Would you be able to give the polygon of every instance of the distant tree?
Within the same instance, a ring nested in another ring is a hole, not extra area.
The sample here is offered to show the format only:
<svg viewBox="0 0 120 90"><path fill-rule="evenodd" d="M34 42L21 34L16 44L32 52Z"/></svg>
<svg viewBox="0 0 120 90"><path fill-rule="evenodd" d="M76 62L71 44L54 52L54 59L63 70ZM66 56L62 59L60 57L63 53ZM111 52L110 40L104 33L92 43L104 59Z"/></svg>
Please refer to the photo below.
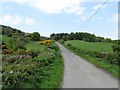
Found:
<svg viewBox="0 0 120 90"><path fill-rule="evenodd" d="M110 42L113 41L109 38L106 38L105 40L106 42Z"/></svg>
<svg viewBox="0 0 120 90"><path fill-rule="evenodd" d="M57 34L54 33L50 35L50 39L54 39L53 40L55 39L55 35Z"/></svg>
<svg viewBox="0 0 120 90"><path fill-rule="evenodd" d="M67 35L63 35L62 39L65 41L67 41Z"/></svg>
<svg viewBox="0 0 120 90"><path fill-rule="evenodd" d="M96 36L96 42L104 42L106 40L102 37L98 36L97 38Z"/></svg>
<svg viewBox="0 0 120 90"><path fill-rule="evenodd" d="M37 32L33 32L31 35L31 40L35 41L39 41L40 39L40 34Z"/></svg>
<svg viewBox="0 0 120 90"><path fill-rule="evenodd" d="M74 40L75 34L72 32L70 35L69 33L68 40Z"/></svg>
<svg viewBox="0 0 120 90"><path fill-rule="evenodd" d="M84 32L79 32L73 33L73 32L69 34L67 33L60 33L56 34L54 33L50 35L50 38L54 40L65 40L63 41L70 40L83 40L89 42L105 42L105 39L102 37L94 36L96 35ZM107 40L108 40L108 39L107 38ZM110 39L109 40L110 42Z"/></svg>
<svg viewBox="0 0 120 90"><path fill-rule="evenodd" d="M60 40L60 34L57 34L55 37L55 39L56 41Z"/></svg>

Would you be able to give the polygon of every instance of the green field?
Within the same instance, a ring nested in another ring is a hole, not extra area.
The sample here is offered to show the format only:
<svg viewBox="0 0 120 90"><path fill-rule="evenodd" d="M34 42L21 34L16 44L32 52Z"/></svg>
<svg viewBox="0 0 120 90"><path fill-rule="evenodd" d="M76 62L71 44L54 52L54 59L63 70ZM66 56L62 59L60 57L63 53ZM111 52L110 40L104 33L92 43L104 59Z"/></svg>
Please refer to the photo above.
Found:
<svg viewBox="0 0 120 90"><path fill-rule="evenodd" d="M39 45L38 42L34 41L30 41L32 42L27 43L26 48L37 52L43 52L46 47L43 45Z"/></svg>
<svg viewBox="0 0 120 90"><path fill-rule="evenodd" d="M113 45L114 45L113 43L99 42L88 42L77 40L71 40L69 41L65 41L64 46L70 50L71 51L85 59L90 62L94 64L95 66L103 69L112 75L118 78L118 74L119 68L118 70L118 65L114 64L115 63L110 63L110 61L101 57L101 58L96 57L97 53L95 53L96 55L92 54L95 52L103 53L101 52L111 53L111 54L113 53L112 46ZM109 59L111 60L115 61L113 59ZM70 44L70 46L67 45Z"/></svg>
<svg viewBox="0 0 120 90"><path fill-rule="evenodd" d="M88 42L77 40L70 40L72 41L67 41L64 43L68 44L66 43L73 44L71 45L80 49L86 49L91 51L95 51L106 52L113 52L112 47L111 46L115 44L111 43L99 42Z"/></svg>

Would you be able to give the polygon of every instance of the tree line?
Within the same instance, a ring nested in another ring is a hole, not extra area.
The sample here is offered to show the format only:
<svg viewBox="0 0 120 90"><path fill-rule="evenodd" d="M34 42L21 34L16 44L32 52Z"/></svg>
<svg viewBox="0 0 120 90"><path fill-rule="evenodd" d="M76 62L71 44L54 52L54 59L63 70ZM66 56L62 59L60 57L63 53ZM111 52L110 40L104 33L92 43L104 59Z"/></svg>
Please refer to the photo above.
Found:
<svg viewBox="0 0 120 90"><path fill-rule="evenodd" d="M84 32L77 32L75 33L71 32L73 33L68 34L70 33L58 33L56 34L54 33L50 35L50 38L57 41L60 40L65 40L63 41L72 40L83 40L89 42L108 42L119 43L120 45L120 40L113 40L109 38L99 37L101 36L96 36L93 34L88 33Z"/></svg>

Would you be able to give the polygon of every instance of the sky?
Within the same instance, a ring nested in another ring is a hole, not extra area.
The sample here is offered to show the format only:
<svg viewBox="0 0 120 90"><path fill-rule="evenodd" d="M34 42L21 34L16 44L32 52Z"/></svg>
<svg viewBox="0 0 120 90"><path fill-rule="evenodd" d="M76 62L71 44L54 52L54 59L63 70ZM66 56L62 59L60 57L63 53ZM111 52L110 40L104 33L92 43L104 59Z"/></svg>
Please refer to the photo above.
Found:
<svg viewBox="0 0 120 90"><path fill-rule="evenodd" d="M6 25L15 28L22 30L22 31L31 33L34 32L38 32L42 35L40 36L45 36L49 37L51 33L62 33L81 32L86 32L107 38L116 39L118 39L118 1L120 0L109 0L94 17L88 22L89 18L97 11L106 0L97 0L99 1L91 0L1 0L0 3L0 24Z"/></svg>

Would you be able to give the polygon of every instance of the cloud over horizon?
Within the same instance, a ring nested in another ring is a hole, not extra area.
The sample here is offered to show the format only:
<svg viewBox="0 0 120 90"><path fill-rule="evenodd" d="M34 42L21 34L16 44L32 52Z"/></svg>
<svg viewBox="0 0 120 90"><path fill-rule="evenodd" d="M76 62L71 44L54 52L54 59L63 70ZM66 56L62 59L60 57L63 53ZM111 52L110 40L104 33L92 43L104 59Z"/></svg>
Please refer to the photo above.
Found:
<svg viewBox="0 0 120 90"><path fill-rule="evenodd" d="M2 15L2 18L0 18L0 24L11 25L16 25L20 24L33 25L35 23L34 19L30 18L25 18L16 14L12 15L6 14L7 15Z"/></svg>

